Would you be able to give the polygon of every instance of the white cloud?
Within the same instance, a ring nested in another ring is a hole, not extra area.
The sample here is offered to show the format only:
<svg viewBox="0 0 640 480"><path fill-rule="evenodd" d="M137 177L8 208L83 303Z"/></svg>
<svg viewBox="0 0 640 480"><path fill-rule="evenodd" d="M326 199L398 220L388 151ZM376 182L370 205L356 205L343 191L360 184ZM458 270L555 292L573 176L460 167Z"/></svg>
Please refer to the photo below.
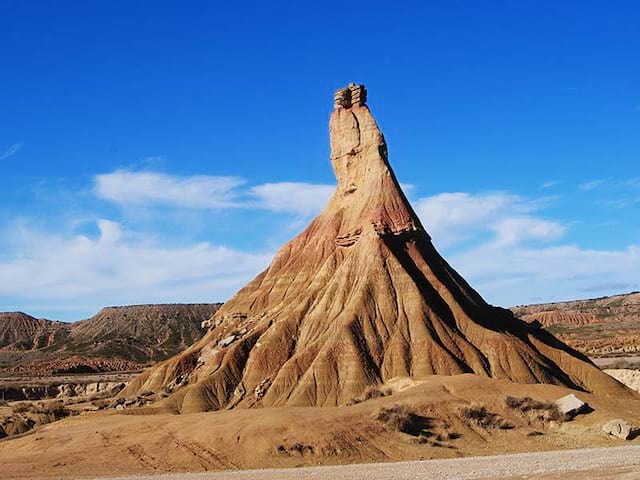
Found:
<svg viewBox="0 0 640 480"><path fill-rule="evenodd" d="M614 285L637 283L637 273L640 269L640 245L633 245L621 250L606 250L584 249L574 245L563 245L540 248L527 248L516 245L506 247L492 241L451 257L451 263L489 300L508 306L518 303L526 303L534 297L547 301L554 300L568 300L582 296L580 292L584 292L595 284L600 285L610 284L610 291L600 290L604 294L621 293Z"/></svg>
<svg viewBox="0 0 640 480"><path fill-rule="evenodd" d="M308 216L318 213L326 204L335 190L335 186L300 182L277 182L248 187L245 180L237 177L219 176L177 176L151 171L134 171L121 169L110 173L94 176L94 192L99 198L113 202L123 206L155 206L198 209L214 209L237 208L263 209L281 212L288 212L303 216Z"/></svg>
<svg viewBox="0 0 640 480"><path fill-rule="evenodd" d="M117 222L101 219L97 223L100 234L96 240L83 235L63 236L19 226L12 230L13 247L9 259L0 259L0 296L36 300L66 300L83 305L93 301L98 305L118 303L172 302L225 300L269 263L272 254L255 254L242 252L231 248L204 243L173 247L164 245L148 235L127 234Z"/></svg>
<svg viewBox="0 0 640 480"><path fill-rule="evenodd" d="M23 147L23 143L17 143L12 145L11 145L8 149L1 153L0 154L0 160L3 160L8 158L14 155Z"/></svg>
<svg viewBox="0 0 640 480"><path fill-rule="evenodd" d="M234 177L222 176L206 176L202 175L185 177L174 176L156 172L137 172L125 170L117 170L113 172L95 176L94 192L100 198L111 201L122 205L147 206L155 204L185 208L199 208L212 209L225 208L237 206L237 195L236 188L246 182L242 179Z"/></svg>
<svg viewBox="0 0 640 480"><path fill-rule="evenodd" d="M327 185L303 183L291 182L282 182L278 183L269 183L257 186L252 188L252 192L259 200L260 207L276 211L291 212L306 216L310 216L319 213L328 202L335 190L335 186Z"/></svg>
<svg viewBox="0 0 640 480"><path fill-rule="evenodd" d="M531 217L524 216L522 217L510 217L497 220L490 228L496 232L496 242L501 245L513 245L530 239L547 241L559 238L564 234L565 227L559 223Z"/></svg>
<svg viewBox="0 0 640 480"><path fill-rule="evenodd" d="M578 186L579 189L585 191L590 191L595 189L603 185L609 181L609 179L598 179L583 183Z"/></svg>
<svg viewBox="0 0 640 480"><path fill-rule="evenodd" d="M540 185L541 190L542 189L546 189L551 188L559 184L559 182L557 181L547 181Z"/></svg>
<svg viewBox="0 0 640 480"><path fill-rule="evenodd" d="M473 195L469 193L457 192L453 193L442 193L416 201L416 210L426 228L432 235L438 245L446 247L472 239L482 233L493 233L505 242L510 243L530 239L545 240L562 235L563 228L560 224L532 217L530 213L541 208L541 201L530 201L516 195L505 193L493 193Z"/></svg>
<svg viewBox="0 0 640 480"><path fill-rule="evenodd" d="M490 301L506 306L538 300L546 301L578 298L595 285L611 287L598 290L603 294L621 293L614 286L637 284L637 273L640 269L640 244L617 250L584 249L576 245L562 244L561 239L565 232L565 225L539 216L545 202L527 200L519 196L502 193L476 195L458 192L441 194L420 200L415 204L425 226L432 234L435 244L446 249L458 245L456 251L446 256L453 266ZM554 242L549 246L536 246L533 242ZM459 245L463 240L470 240L463 246Z"/></svg>

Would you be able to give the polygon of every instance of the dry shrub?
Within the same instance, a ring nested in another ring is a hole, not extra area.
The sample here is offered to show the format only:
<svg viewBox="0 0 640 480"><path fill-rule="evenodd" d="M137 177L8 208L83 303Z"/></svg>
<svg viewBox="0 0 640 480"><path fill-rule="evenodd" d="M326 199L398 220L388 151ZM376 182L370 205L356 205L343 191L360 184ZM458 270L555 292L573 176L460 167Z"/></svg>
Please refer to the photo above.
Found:
<svg viewBox="0 0 640 480"><path fill-rule="evenodd" d="M355 405L374 398L379 398L392 395L392 390L388 389L382 390L373 386L369 386L365 391L362 397L354 398L346 402L345 406L350 406Z"/></svg>
<svg viewBox="0 0 640 480"><path fill-rule="evenodd" d="M65 418L71 415L71 411L61 402L56 402L45 405L41 405L37 413L47 415L51 417L55 420Z"/></svg>
<svg viewBox="0 0 640 480"><path fill-rule="evenodd" d="M432 447L441 448L454 449L457 447L444 443L436 438L432 438L425 436L420 435L416 440L417 444L426 445Z"/></svg>
<svg viewBox="0 0 640 480"><path fill-rule="evenodd" d="M15 413L21 414L24 413L36 413L38 409L36 405L30 402L23 402L13 405L12 410Z"/></svg>
<svg viewBox="0 0 640 480"><path fill-rule="evenodd" d="M414 434L420 430L419 420L419 416L414 413L410 408L405 405L394 405L393 407L380 409L375 418L389 428L395 431L411 434Z"/></svg>
<svg viewBox="0 0 640 480"><path fill-rule="evenodd" d="M536 420L542 422L548 422L552 421L557 422L561 422L564 420L564 416L559 410L555 403L546 401L541 401L527 397L520 398L509 396L505 398L505 403L508 407Z"/></svg>
<svg viewBox="0 0 640 480"><path fill-rule="evenodd" d="M52 421L54 421L71 416L71 411L61 402L55 402L46 404L42 403L38 404L26 402L22 402L13 406L13 412L19 414L24 414L31 413L29 414L49 416Z"/></svg>
<svg viewBox="0 0 640 480"><path fill-rule="evenodd" d="M276 449L277 452L281 454L294 455L302 456L312 454L314 453L314 448L310 445L300 443L296 443L288 447L281 444Z"/></svg>
<svg viewBox="0 0 640 480"><path fill-rule="evenodd" d="M375 387L368 387L365 391L363 398L364 401L374 398L384 397L385 393L379 389Z"/></svg>
<svg viewBox="0 0 640 480"><path fill-rule="evenodd" d="M460 412L462 417L468 422L486 429L496 428L505 430L514 428L514 425L509 422L498 415L489 411L486 407L477 404L473 404L467 407L463 407Z"/></svg>

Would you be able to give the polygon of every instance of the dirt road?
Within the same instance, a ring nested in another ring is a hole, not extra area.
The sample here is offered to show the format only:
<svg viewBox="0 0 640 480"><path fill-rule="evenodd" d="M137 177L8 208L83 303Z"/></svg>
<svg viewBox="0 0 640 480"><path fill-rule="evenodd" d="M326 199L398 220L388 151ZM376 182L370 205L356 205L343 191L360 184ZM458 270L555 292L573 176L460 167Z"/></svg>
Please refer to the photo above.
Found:
<svg viewBox="0 0 640 480"><path fill-rule="evenodd" d="M243 479L262 480L330 480L338 479L351 480L427 480L516 479L545 480L559 478L566 480L605 480L609 479L626 480L640 480L640 446L627 446L625 447L587 449L532 453L487 457L407 462L285 469L232 471L211 473L121 477L113 480L142 480L151 478L161 480L239 480Z"/></svg>

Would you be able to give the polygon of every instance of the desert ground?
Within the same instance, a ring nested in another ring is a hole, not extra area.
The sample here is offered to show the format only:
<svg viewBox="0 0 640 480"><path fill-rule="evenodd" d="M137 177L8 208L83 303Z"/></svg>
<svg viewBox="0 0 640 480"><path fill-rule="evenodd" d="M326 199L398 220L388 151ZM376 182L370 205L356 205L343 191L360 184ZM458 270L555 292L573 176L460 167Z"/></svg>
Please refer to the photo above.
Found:
<svg viewBox="0 0 640 480"><path fill-rule="evenodd" d="M637 425L640 421L640 400L608 398L573 391L594 410L565 422L546 419L544 411L525 412L509 407L504 399L530 397L542 402L554 400L572 392L566 388L547 385L523 385L466 374L455 376L433 376L420 381L405 379L391 382L392 394L363 401L352 406L238 409L204 413L173 415L146 408L118 411L90 412L37 428L24 435L0 441L0 462L3 466L3 479L89 478L264 468L282 468L441 459L567 449L613 447L623 445L640 447L640 438L624 442L602 432L602 425L611 419L622 418ZM398 429L397 423L380 421L380 412L406 407L413 417L407 428ZM466 409L485 406L488 410L481 418L465 416Z"/></svg>
<svg viewBox="0 0 640 480"><path fill-rule="evenodd" d="M458 460L438 460L411 462L399 462L383 464L366 464L324 467L311 467L285 470L281 469L241 471L198 474L159 475L152 478L160 480L235 480L247 478L258 480L278 480L284 478L292 480L315 480L341 478L348 478L352 480L402 480L406 479L445 480L489 480L498 478L508 480L538 480L563 478L570 480L634 480L640 478L640 446L601 449L587 449L481 457L474 457ZM117 477L112 480L144 480L142 476Z"/></svg>

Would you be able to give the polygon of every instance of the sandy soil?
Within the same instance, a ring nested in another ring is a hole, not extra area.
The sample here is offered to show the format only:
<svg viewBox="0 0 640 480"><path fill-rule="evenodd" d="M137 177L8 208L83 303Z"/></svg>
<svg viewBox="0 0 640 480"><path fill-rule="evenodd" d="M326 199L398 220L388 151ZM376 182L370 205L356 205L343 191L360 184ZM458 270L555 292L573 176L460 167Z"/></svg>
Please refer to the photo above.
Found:
<svg viewBox="0 0 640 480"><path fill-rule="evenodd" d="M636 479L640 478L640 446L628 447L589 449L532 453L491 457L474 457L462 459L388 463L290 469L260 470L195 474L161 475L151 477L160 480L237 480L250 478L256 480L318 480L344 478L351 480L403 480L408 479L449 480L494 479L499 478L512 480L521 479L553 479L561 478L565 480ZM112 480L132 480L146 477L117 477Z"/></svg>
<svg viewBox="0 0 640 480"><path fill-rule="evenodd" d="M92 412L41 427L21 437L0 441L0 460L4 479L77 478L155 474L265 468L277 468L452 458L550 450L619 446L622 442L601 432L602 424L613 418L623 418L640 425L640 400L618 400L577 393L596 410L560 425L534 423L505 406L506 395L552 400L569 393L568 389L546 385L521 385L469 375L449 377L430 377L412 388L404 382L398 392L388 397L376 398L350 407L328 408L315 407L244 409L183 415L159 414L143 409L125 410L125 414L114 412ZM395 405L408 405L419 417L432 437L425 443L419 437L391 429L374 419L379 409ZM497 415L513 424L513 429L483 428L460 417L460 409L473 404L484 405ZM431 442L437 435L446 435L443 441ZM640 446L640 437L627 443Z"/></svg>

